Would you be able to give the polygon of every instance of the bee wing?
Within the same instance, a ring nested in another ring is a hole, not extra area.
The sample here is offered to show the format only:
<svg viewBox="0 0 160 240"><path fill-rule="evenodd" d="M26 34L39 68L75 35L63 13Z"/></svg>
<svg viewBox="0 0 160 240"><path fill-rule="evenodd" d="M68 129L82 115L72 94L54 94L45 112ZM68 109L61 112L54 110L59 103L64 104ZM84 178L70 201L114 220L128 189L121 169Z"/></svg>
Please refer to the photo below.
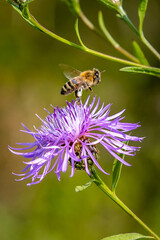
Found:
<svg viewBox="0 0 160 240"><path fill-rule="evenodd" d="M59 65L61 69L62 69L64 74L66 78L71 79L72 79L80 75L81 73L81 71L77 70L74 68L68 65L62 64Z"/></svg>

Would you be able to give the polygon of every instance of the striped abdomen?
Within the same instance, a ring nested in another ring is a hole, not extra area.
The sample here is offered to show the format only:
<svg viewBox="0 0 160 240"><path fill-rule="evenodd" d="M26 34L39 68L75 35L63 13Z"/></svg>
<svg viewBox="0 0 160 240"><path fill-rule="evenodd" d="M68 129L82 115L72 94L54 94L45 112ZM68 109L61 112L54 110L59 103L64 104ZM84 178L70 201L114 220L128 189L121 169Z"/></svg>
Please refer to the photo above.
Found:
<svg viewBox="0 0 160 240"><path fill-rule="evenodd" d="M63 95L67 95L75 91L77 87L76 88L77 82L77 81L73 79L70 80L64 84L64 85L61 90L61 94Z"/></svg>

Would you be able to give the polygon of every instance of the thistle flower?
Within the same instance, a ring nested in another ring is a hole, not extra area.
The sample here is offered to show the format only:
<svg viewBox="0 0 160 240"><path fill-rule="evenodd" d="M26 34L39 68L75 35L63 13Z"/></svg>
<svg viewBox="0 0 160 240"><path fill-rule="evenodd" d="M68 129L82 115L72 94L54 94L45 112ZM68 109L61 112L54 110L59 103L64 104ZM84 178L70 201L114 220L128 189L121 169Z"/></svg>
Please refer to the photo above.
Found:
<svg viewBox="0 0 160 240"><path fill-rule="evenodd" d="M67 106L62 108L53 108L53 113L51 113L46 110L48 114L44 121L37 114L37 116L42 122L41 128L31 131L23 125L25 129L23 132L29 133L34 139L34 143L19 143L19 145L24 145L24 148L15 148L9 147L10 151L17 155L21 155L26 158L30 158L30 162L23 162L27 165L24 169L22 174L15 174L23 177L17 180L23 180L32 177L32 182L26 185L31 185L40 182L45 176L47 174L53 170L57 175L59 181L60 179L60 172L67 172L68 165L71 165L71 177L74 175L75 169L84 169L89 176L90 174L90 168L94 163L102 172L107 174L101 167L97 159L97 144L101 144L112 156L124 164L130 166L127 162L122 159L119 154L134 156L139 147L131 146L128 145L124 142L131 141L140 141L143 139L126 133L140 126L136 123L136 124L120 122L124 117L121 116L125 110L123 110L115 115L109 116L111 104L104 106L104 102L98 111L100 98L96 101L96 96L89 105L89 96L87 100L84 104L79 104L75 101L67 102ZM22 152L23 150L27 150L27 152Z"/></svg>

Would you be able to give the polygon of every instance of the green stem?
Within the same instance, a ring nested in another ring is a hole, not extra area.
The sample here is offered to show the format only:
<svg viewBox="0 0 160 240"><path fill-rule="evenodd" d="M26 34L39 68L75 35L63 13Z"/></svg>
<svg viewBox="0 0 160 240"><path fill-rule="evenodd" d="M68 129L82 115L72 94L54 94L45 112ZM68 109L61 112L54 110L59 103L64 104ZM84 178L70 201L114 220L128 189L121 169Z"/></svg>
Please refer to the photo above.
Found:
<svg viewBox="0 0 160 240"><path fill-rule="evenodd" d="M160 236L159 238L146 224L131 211L121 200L117 197L115 193L111 191L101 179L98 175L94 169L92 169L90 170L91 174L91 179L93 179L95 184L109 197L121 208L136 221L148 232L152 235L155 239L160 240Z"/></svg>
<svg viewBox="0 0 160 240"><path fill-rule="evenodd" d="M137 29L134 25L129 18L127 14L124 10L122 6L120 6L118 10L119 13L121 18L124 20L131 29L132 30L136 33L136 35L140 37L139 31Z"/></svg>
<svg viewBox="0 0 160 240"><path fill-rule="evenodd" d="M131 21L126 13L122 7L123 6L119 7L118 11L120 15L120 16L128 25L136 34L146 46L160 61L160 54L158 52L149 42L144 36L145 35L141 34L140 33Z"/></svg>
<svg viewBox="0 0 160 240"><path fill-rule="evenodd" d="M116 62L126 65L132 66L143 67L144 65L136 63L119 58L115 57L105 54L99 52L88 48L88 47L81 46L72 42L57 35L41 25L30 13L28 7L26 10L28 15L28 19L26 20L29 20L31 24L32 24L41 31L53 38L65 44L76 48L89 53L98 57L102 57L101 58Z"/></svg>
<svg viewBox="0 0 160 240"><path fill-rule="evenodd" d="M149 50L150 48L150 50L159 60L160 62L160 55L157 51L149 42L144 36L142 33L140 37L142 41L148 48Z"/></svg>
<svg viewBox="0 0 160 240"><path fill-rule="evenodd" d="M102 34L94 25L85 15L82 10L80 10L79 15L79 16L84 23L85 23L88 28L94 31L99 35L101 35L102 38Z"/></svg>
<svg viewBox="0 0 160 240"><path fill-rule="evenodd" d="M111 35L107 29L104 23L104 21L102 13L103 12L99 12L99 24L101 29L104 34L106 39L108 39L108 40L112 45L112 46L116 49L122 54L131 60L137 63L140 63L140 61L135 57L123 48L120 45Z"/></svg>
<svg viewBox="0 0 160 240"><path fill-rule="evenodd" d="M101 23L102 29L101 27L102 32L97 29L93 23L86 17L82 10L80 10L79 15L79 16L81 19L89 29L93 30L94 32L105 40L108 40L117 51L118 49L118 51L129 59L133 61L133 62L140 63L138 59L131 54L120 46L113 38L106 29L106 27L104 30L104 25L103 23L103 27Z"/></svg>

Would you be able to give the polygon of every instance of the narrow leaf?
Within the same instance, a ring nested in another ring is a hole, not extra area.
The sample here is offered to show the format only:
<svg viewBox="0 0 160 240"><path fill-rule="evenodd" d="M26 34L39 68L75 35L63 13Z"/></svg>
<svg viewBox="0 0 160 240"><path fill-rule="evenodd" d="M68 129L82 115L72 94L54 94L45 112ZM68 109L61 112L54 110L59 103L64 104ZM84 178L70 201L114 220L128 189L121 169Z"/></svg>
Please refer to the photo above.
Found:
<svg viewBox="0 0 160 240"><path fill-rule="evenodd" d="M122 166L122 163L116 159L115 158L113 165L112 174L113 172L112 179L112 191L115 192L118 182L120 178ZM124 155L121 154L120 158L121 156L124 160Z"/></svg>
<svg viewBox="0 0 160 240"><path fill-rule="evenodd" d="M129 72L135 73L139 73L151 75L158 77L160 77L160 69L151 67L123 67L125 68L121 68L120 71Z"/></svg>
<svg viewBox="0 0 160 240"><path fill-rule="evenodd" d="M132 240L147 239L153 239L153 237L147 236L141 235L143 234L133 233L127 233L125 234L121 234L108 237L101 239L104 240Z"/></svg>
<svg viewBox="0 0 160 240"><path fill-rule="evenodd" d="M135 56L139 59L140 63L144 65L148 65L149 67L149 64L145 56L140 47L136 41L134 41L132 42L135 54Z"/></svg>
<svg viewBox="0 0 160 240"><path fill-rule="evenodd" d="M143 23L145 16L146 11L148 2L148 0L140 0L139 9L138 7L139 22L139 32L141 36L143 33Z"/></svg>
<svg viewBox="0 0 160 240"><path fill-rule="evenodd" d="M90 186L91 186L92 182L95 182L95 179L91 180L85 184L80 186L76 186L75 189L76 192L80 192L84 190Z"/></svg>
<svg viewBox="0 0 160 240"><path fill-rule="evenodd" d="M76 192L80 192L84 190L90 186L92 182L89 182L81 186L76 186L75 190Z"/></svg>
<svg viewBox="0 0 160 240"><path fill-rule="evenodd" d="M86 47L83 43L80 36L79 32L78 23L78 19L76 19L75 26L75 28L76 34L82 47L86 48Z"/></svg>
<svg viewBox="0 0 160 240"><path fill-rule="evenodd" d="M99 11L98 15L98 19L99 25L102 31L107 38L110 43L116 48L116 46L120 46L119 45L113 38L107 29L104 22L103 15L101 11Z"/></svg>

